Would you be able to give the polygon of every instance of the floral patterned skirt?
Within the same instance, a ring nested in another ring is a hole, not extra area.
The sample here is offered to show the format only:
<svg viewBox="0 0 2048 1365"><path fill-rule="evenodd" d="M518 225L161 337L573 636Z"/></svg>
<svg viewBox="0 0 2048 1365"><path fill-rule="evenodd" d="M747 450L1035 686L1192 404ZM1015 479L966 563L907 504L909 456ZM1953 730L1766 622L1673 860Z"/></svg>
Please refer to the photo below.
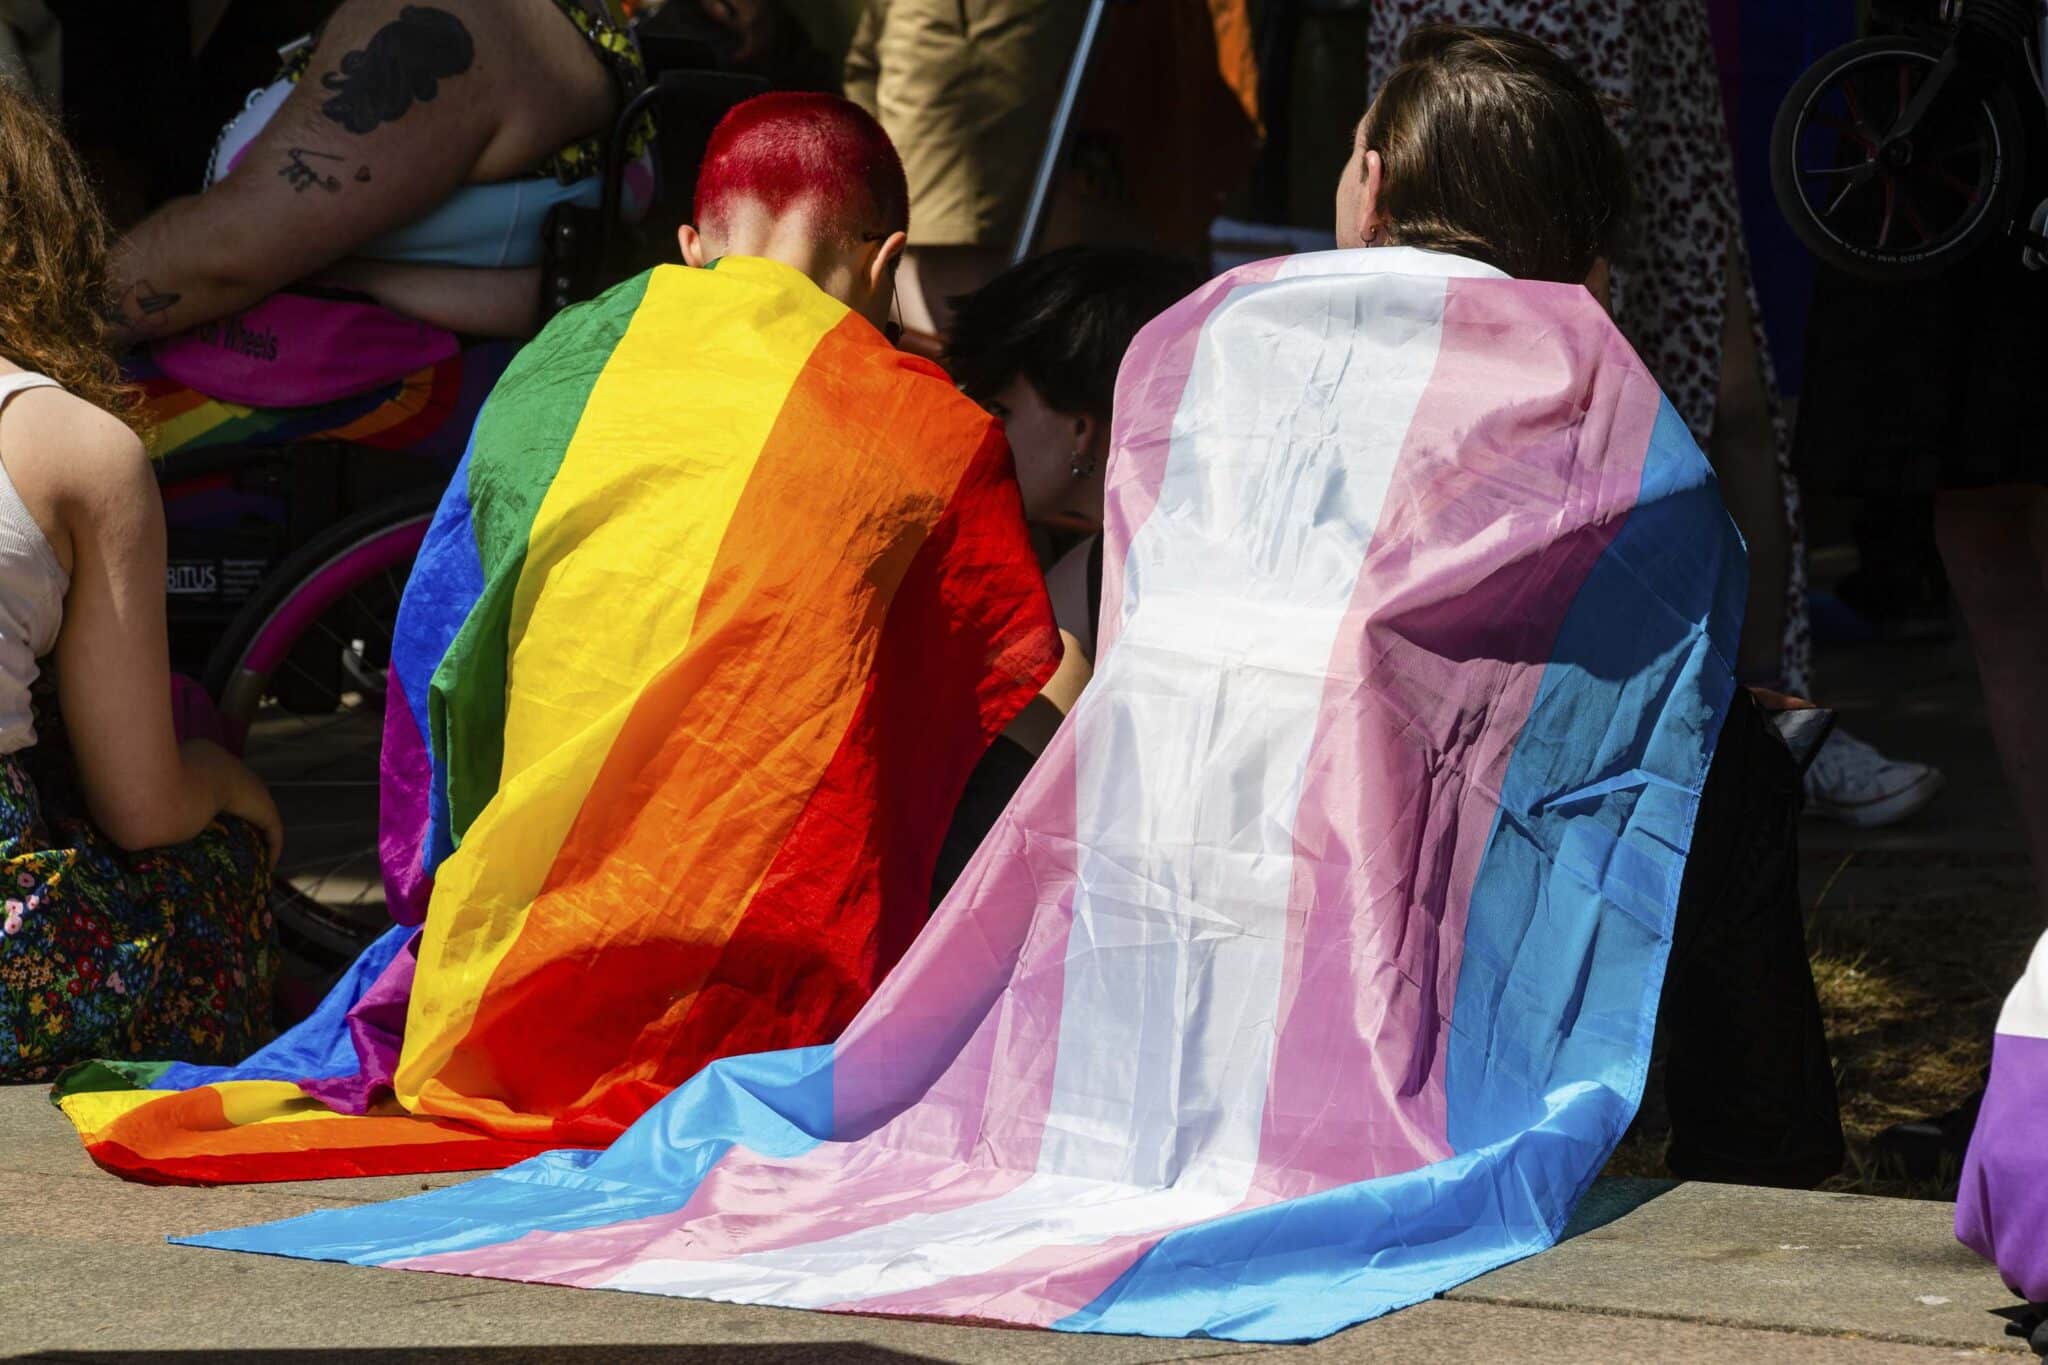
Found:
<svg viewBox="0 0 2048 1365"><path fill-rule="evenodd" d="M146 1058L210 1063L239 1060L269 1036L275 937L269 901L270 877L262 834L249 822L226 817L182 845L131 853L106 838L86 818L66 754L42 746L0 758L0 1083L46 1079L72 1063L93 1058Z"/></svg>

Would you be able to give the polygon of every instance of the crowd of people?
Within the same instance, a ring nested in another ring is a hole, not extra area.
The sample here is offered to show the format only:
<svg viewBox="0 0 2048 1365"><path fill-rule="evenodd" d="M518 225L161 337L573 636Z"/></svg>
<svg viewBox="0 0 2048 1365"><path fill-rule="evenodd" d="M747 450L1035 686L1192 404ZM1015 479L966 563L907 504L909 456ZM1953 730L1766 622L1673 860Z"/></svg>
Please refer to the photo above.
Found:
<svg viewBox="0 0 2048 1365"><path fill-rule="evenodd" d="M629 491L601 472L565 476L580 430L500 418L520 390L625 385L619 355L686 287L657 267L636 310L569 309L543 325L545 229L557 205L598 205L606 136L648 79L629 9L613 0L347 0L297 7L279 72L228 59L285 20L270 6L192 0L183 30L190 79L253 86L179 194L157 192L151 130L119 128L70 70L110 38L60 26L61 2L0 4L0 555L0 1078L42 1079L94 1058L236 1062L272 1034L271 871L289 834L261 780L217 742L179 736L164 619L165 542L150 456L177 458L152 421L170 392L258 410L320 411L504 339L527 343L489 404L442 419L474 439L428 546L468 543L480 595L449 623L413 705L434 776L385 803L385 843L417 850L434 882L417 972L451 960L434 924L496 894L525 905L560 879L504 893L455 854L534 838L516 793L567 778L548 731L637 735L625 713L651 677L552 677L519 653L532 622L592 607L575 573L523 573L600 544ZM869 653L942 653L937 621L890 607L951 493L864 419L877 408L967 470L992 416L1008 449L1014 543L992 534L936 557L964 582L950 628L978 642L979 708L929 711L932 794L878 757L856 777L789 772L787 783L847 784L908 809L879 864L915 867L917 920L964 879L1114 637L1119 566L1104 559L1119 367L1143 327L1203 284L1199 236L1255 154L1258 115L1244 3L1126 7L1116 78L1084 107L1042 252L1006 266L1085 6L1074 2L669 0L636 16L688 17L733 64L845 91L766 94L726 115L671 259L710 277L689 304L773 338L812 322L847 350L808 363L852 423L820 425L786 479L855 455L905 482L866 510L782 508L850 544L899 522L849 582L711 567L699 587L607 601L676 651L660 678L714 672L742 653L766 690L808 689L819 713L857 717ZM1704 6L1684 0L1402 0L1376 6L1331 228L1338 249L1420 248L1520 279L1587 287L1612 313L1706 456L1749 554L1734 703L1716 741L1677 910L1663 1010L1673 1172L1689 1177L1812 1186L1837 1172L1845 1151L1798 904L1799 810L1870 826L1909 818L1937 795L1941 774L1838 733L1797 759L1779 732L1829 692L1812 665L1799 488L1743 240ZM1942 559L1971 632L1999 745L2039 871L2048 872L2048 757L2030 685L2048 666L2048 525L2033 448L2017 434L2028 349L2006 346L2039 282L2002 264L1969 290L1928 294L1929 338L1965 336L2009 381L1956 371L1948 404L1910 404L1924 430L1832 393L1821 365L1811 401L1869 418L1827 489L1934 485ZM842 1025L912 939L888 903L856 930L844 999L810 1021ZM829 688L780 622L828 611L868 612ZM696 453L677 497L744 507L754 479ZM628 130L628 214L658 197L653 125ZM1894 1144L1904 1160L1962 1154L1967 1117ZM740 398L704 388L691 411L706 430L740 429ZM493 1084L440 1056L435 1083L481 1104ZM743 822L774 804L757 791L697 817ZM1464 137L1458 110L1486 106L1499 146ZM2005 300L1989 338L1963 298ZM812 874L764 860L747 886ZM795 740L759 748L764 769L794 763ZM533 528L498 560L484 532ZM993 593L1021 563L1035 599ZM907 329L940 365L888 348ZM1219 128L1195 162L1174 139ZM709 655L699 633L748 630ZM669 622L659 596L697 604ZM653 1069L650 1094L688 1079Z"/></svg>

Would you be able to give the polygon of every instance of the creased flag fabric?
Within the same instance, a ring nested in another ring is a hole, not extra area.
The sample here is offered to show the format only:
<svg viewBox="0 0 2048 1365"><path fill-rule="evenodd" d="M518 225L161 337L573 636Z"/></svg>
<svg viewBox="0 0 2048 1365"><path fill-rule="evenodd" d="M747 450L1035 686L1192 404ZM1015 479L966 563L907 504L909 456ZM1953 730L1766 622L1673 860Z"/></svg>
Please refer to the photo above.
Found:
<svg viewBox="0 0 2048 1365"><path fill-rule="evenodd" d="M831 1310L988 1320L1072 1330L1266 1340L1314 1339L1550 1245L1631 1119L1642 1092L1667 949L1699 795L1730 700L1744 555L1697 447L1605 314L1582 288L1513 281L1454 257L1393 248L1295 257L1226 274L1147 327L1125 360L1117 391L1099 667L1057 738L911 952L835 1044L718 1061L653 1110L606 1153L558 1152L432 1195L189 1239L197 1245L432 1271Z"/></svg>
<svg viewBox="0 0 2048 1365"><path fill-rule="evenodd" d="M2048 1018L2048 936L2038 942L2023 976L2008 995L1996 1026L1989 1077L1962 1171L1955 1228L1961 1241L1996 1264L2007 1285L2032 1303L2048 1303Z"/></svg>
<svg viewBox="0 0 2048 1365"><path fill-rule="evenodd" d="M141 1180L228 1181L495 1167L564 1144L601 1147L715 1056L830 1040L851 1018L924 921L933 866L955 801L986 744L1051 676L1059 647L1000 428L927 362L907 356L792 268L737 257L706 271L663 266L559 317L518 356L480 414L469 450L429 530L403 600L388 683L382 849L394 917L423 927L387 933L308 1023L236 1069L91 1064L59 1084L60 1101L100 1163Z"/></svg>

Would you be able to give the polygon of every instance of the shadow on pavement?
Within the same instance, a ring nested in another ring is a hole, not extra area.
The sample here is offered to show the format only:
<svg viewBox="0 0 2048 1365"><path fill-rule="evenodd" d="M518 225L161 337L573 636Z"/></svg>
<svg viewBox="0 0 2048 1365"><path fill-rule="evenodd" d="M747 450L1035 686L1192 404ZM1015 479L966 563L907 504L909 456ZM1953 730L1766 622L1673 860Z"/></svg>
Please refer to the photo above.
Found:
<svg viewBox="0 0 2048 1365"><path fill-rule="evenodd" d="M1582 1201L1559 1238L1559 1244L1610 1224L1675 1188L1680 1182L1669 1179L1637 1177L1617 1177L1598 1180Z"/></svg>
<svg viewBox="0 0 2048 1365"><path fill-rule="evenodd" d="M633 1365L637 1362L689 1361L694 1365L849 1365L907 1365L936 1359L857 1342L830 1341L749 1344L601 1345L569 1346L455 1346L222 1350L45 1351L10 1357L11 1361L71 1365L165 1365L170 1362L232 1361L237 1365L308 1365L345 1355L352 1365L507 1365L600 1365Z"/></svg>

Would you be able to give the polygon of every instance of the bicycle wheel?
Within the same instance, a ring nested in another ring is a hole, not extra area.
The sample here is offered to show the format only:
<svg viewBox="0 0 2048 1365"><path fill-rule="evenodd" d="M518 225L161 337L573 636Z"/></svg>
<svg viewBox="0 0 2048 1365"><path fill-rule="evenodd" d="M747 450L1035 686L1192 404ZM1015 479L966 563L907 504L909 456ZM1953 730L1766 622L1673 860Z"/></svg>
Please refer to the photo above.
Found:
<svg viewBox="0 0 2048 1365"><path fill-rule="evenodd" d="M322 968L343 965L388 924L377 847L378 769L392 634L402 590L438 499L424 492L393 499L336 524L286 559L230 625L209 661L204 681L231 739L241 742L246 761L268 783L284 816L288 838L278 878L298 894L280 901L278 919L288 952Z"/></svg>
<svg viewBox="0 0 2048 1365"><path fill-rule="evenodd" d="M1781 210L1802 242L1826 265L1875 281L1901 281L1934 275L1960 262L2004 229L2015 176L2025 162L2024 131L2017 100L2004 85L1966 89L1959 84L1942 92L1909 139L1892 138L1889 133L1944 55L1942 47L1910 38L1876 37L1848 44L1823 58L1794 85L1778 113L1772 140L1772 182Z"/></svg>

